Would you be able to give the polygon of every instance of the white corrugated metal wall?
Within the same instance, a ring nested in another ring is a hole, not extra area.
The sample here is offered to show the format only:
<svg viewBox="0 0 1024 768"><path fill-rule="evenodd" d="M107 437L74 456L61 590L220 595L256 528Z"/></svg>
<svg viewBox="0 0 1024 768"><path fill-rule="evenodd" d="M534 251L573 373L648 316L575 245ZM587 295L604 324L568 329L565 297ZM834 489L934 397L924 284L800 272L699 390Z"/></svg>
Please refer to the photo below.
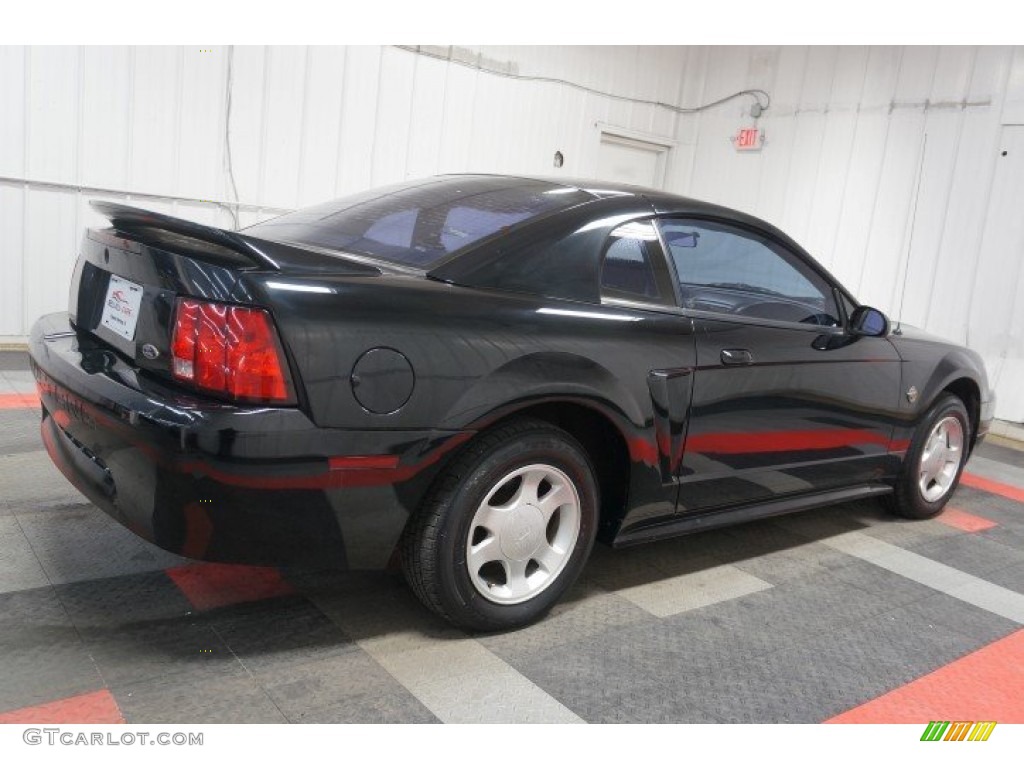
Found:
<svg viewBox="0 0 1024 768"><path fill-rule="evenodd" d="M678 114L663 107L595 94L558 83L507 78L392 47L290 48L0 48L0 337L21 337L38 314L62 308L81 228L94 220L85 203L92 196L120 200L230 227L233 215L221 202L241 200L241 225L284 210L378 184L440 172L471 170L589 177L597 166L601 124L670 142L665 187L748 210L782 227L805 245L862 299L894 315L899 310L903 271L908 270L903 319L981 350L999 390L1000 417L1024 422L1024 235L1006 213L1024 209L1024 141L1016 137L1024 124L1024 48L974 47L722 47L483 47L453 55L503 72L560 79L634 99L694 106L746 88L762 88L771 95L772 106L758 121L767 139L760 153L736 153L728 138L753 121L746 96L697 114ZM915 184L926 132L921 189L907 268ZM566 157L561 170L551 164L556 149ZM227 172L228 136L235 185Z"/></svg>

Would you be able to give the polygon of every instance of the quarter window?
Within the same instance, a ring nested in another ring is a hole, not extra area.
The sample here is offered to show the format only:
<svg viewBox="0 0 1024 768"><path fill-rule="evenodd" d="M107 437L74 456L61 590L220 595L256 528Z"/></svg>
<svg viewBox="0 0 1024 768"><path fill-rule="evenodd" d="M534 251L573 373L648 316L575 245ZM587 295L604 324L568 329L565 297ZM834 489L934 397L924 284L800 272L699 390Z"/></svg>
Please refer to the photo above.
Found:
<svg viewBox="0 0 1024 768"><path fill-rule="evenodd" d="M663 239L676 268L682 305L687 308L763 319L831 326L840 326L839 315L828 283L794 254L768 238L709 222L670 220L659 222Z"/></svg>
<svg viewBox="0 0 1024 768"><path fill-rule="evenodd" d="M657 247L657 232L651 222L632 222L617 228L611 233L602 261L601 276L602 294L607 297L641 300L658 300L660 295L653 264L652 248Z"/></svg>

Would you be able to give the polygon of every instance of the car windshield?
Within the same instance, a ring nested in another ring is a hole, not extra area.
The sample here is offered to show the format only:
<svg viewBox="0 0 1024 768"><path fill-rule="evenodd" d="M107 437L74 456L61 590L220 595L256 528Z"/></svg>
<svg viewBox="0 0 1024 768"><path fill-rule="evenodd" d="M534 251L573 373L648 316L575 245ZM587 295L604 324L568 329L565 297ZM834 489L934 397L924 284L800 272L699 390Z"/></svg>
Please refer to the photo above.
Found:
<svg viewBox="0 0 1024 768"><path fill-rule="evenodd" d="M528 219L591 199L588 194L577 189L529 179L466 176L462 177L442 177L376 189L290 213L248 228L244 233L267 239L297 243L381 258L416 267L429 267L454 252Z"/></svg>

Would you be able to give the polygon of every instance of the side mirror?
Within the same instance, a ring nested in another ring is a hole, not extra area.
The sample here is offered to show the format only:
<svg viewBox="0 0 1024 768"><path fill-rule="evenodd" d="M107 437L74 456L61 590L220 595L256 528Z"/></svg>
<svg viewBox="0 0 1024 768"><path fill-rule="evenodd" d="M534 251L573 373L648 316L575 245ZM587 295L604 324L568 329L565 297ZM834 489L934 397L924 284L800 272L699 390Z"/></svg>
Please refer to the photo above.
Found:
<svg viewBox="0 0 1024 768"><path fill-rule="evenodd" d="M880 310L867 306L860 306L855 309L850 318L850 329L853 334L862 336L883 337L889 333L889 320Z"/></svg>

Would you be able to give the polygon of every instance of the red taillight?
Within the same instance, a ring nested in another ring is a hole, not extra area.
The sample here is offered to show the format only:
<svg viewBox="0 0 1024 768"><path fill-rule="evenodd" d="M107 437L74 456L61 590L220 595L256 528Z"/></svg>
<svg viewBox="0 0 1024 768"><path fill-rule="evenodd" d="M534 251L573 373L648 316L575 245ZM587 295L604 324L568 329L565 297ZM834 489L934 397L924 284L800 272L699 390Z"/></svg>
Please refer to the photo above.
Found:
<svg viewBox="0 0 1024 768"><path fill-rule="evenodd" d="M270 316L266 310L190 299L178 299L171 345L173 374L176 379L189 383L200 389L223 394L238 400L285 403L294 403L294 398L281 347Z"/></svg>

